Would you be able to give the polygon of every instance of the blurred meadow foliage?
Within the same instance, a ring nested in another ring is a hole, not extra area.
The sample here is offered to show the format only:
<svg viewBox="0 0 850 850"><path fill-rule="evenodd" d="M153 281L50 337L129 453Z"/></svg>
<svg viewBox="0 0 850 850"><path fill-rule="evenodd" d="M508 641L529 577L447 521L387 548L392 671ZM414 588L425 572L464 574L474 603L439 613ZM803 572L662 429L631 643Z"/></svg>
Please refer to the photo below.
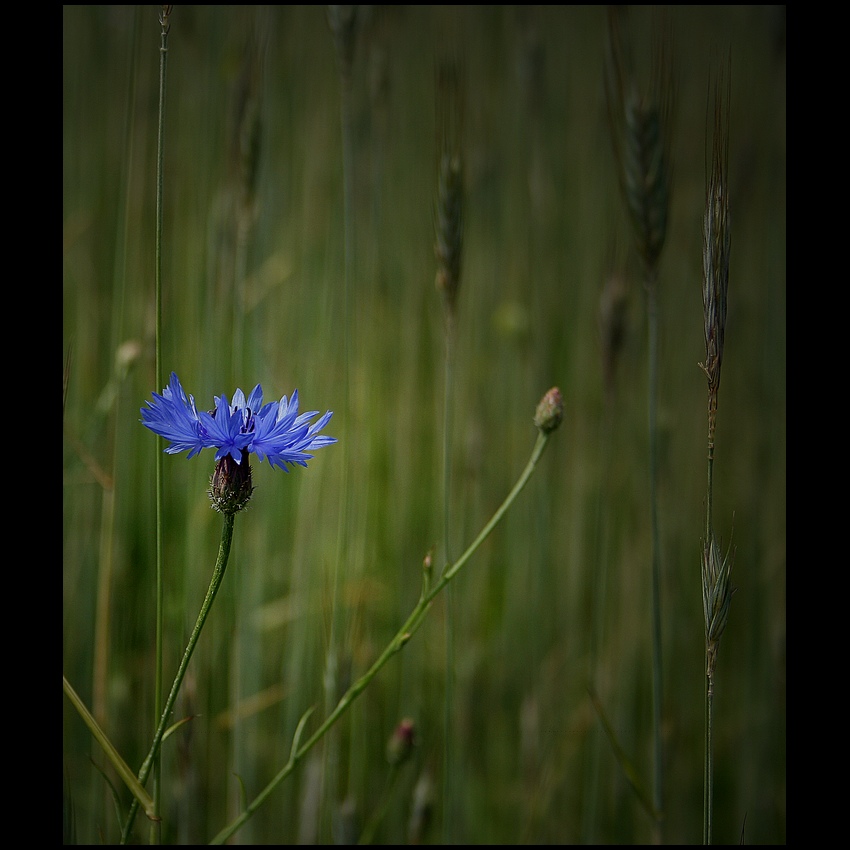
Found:
<svg viewBox="0 0 850 850"><path fill-rule="evenodd" d="M163 362L205 408L215 395L262 384L268 400L299 389L303 409L335 410L327 432L341 441L288 475L254 463L255 496L237 521L228 573L184 682L175 717L193 718L165 741L162 754L163 843L209 842L286 763L298 721L312 705L312 727L390 640L417 600L425 554L463 551L510 490L534 445L534 407L550 386L562 388L566 415L528 488L453 585L453 669L447 671L445 608L438 599L423 626L323 741L232 840L241 844L355 842L367 823L374 843L441 843L445 787L452 788L452 843L646 843L653 826L604 732L603 716L642 784L651 784L651 712L646 313L640 271L621 197L604 101L605 6L356 6L346 76L324 6L176 6L170 18L164 135ZM665 843L700 843L703 815L704 643L700 569L704 527L706 413L702 300L702 230L710 128L709 82L719 58L731 51L729 177L732 240L724 376L716 433L713 521L719 538L735 547L734 596L715 675L715 841L774 844L786 842L786 537L785 6L686 6L669 8L676 85L671 204L659 279L658 483L663 599ZM63 471L63 672L133 769L142 763L154 728L155 437L139 424L139 409L154 389L154 255L160 27L158 6L65 6L63 10L63 356L66 366ZM164 458L164 677L169 685L198 611L215 559L221 526L207 499L212 453ZM448 57L463 68L464 272L456 302L449 542L443 539L444 311L435 285L436 69ZM67 699L62 726L66 842L115 843L129 797ZM653 7L631 7L628 35L637 60L649 59ZM403 719L415 730L406 760L387 758L387 744ZM452 753L449 786L442 770L447 743Z"/></svg>

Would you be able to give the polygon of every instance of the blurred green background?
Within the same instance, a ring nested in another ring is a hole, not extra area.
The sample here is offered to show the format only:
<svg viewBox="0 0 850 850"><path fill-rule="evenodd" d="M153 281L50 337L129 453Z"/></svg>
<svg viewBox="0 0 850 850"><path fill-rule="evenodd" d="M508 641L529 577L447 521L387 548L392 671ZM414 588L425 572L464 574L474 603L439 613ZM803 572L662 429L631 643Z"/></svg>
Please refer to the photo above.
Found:
<svg viewBox="0 0 850 850"><path fill-rule="evenodd" d="M358 6L349 88L343 81L325 6L175 6L168 43L163 191L163 364L206 409L215 395L262 384L268 401L299 389L302 410L335 410L326 432L341 440L289 475L256 463L251 508L238 516L228 573L193 659L176 714L194 716L163 748L163 842L202 844L226 826L287 761L297 721L312 705L311 731L351 680L366 670L415 605L426 551L443 560L444 323L435 277L436 66L454 56L463 68L466 211L453 401L450 551L459 554L498 507L525 464L534 442L533 409L550 385L562 388L566 417L520 501L452 585L449 651L444 598L329 737L235 837L235 844L349 841L385 803L375 843L645 843L652 826L608 744L588 694L594 688L621 745L648 788L651 784L650 555L645 298L612 157L603 79L607 8L587 6ZM701 288L709 87L731 48L730 178L732 245L728 325L718 419L714 507L717 534L736 547L732 614L720 650L715 699L715 841L780 844L786 838L785 587L786 549L785 6L690 6L668 7L677 83L672 206L660 280L659 472L664 675L665 843L700 843L703 807L704 647L700 576L706 473L706 394ZM155 437L139 424L139 409L154 389L156 166L160 31L158 6L64 6L63 15L63 358L70 357L64 414L63 671L134 770L146 755L156 719L153 694L155 599ZM164 679L170 685L211 576L222 525L205 495L214 456L164 458ZM109 783L129 802L75 710L64 701L63 766L70 833L79 843L114 843L121 832ZM603 291L614 278L627 292L625 336L606 390L599 320ZM385 743L403 716L417 725L414 753L390 784ZM649 65L654 7L633 7L627 32L637 59ZM343 121L351 160L344 171Z"/></svg>

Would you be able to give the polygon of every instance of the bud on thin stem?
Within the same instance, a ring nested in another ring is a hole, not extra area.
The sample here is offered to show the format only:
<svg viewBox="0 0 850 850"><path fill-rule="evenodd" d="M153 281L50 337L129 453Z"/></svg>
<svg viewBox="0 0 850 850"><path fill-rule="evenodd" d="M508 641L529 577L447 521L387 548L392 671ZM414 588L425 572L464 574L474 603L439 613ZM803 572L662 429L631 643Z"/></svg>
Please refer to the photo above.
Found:
<svg viewBox="0 0 850 850"><path fill-rule="evenodd" d="M246 507L253 492L251 468L248 458L248 452L243 449L241 463L237 463L230 454L226 455L217 462L210 484L209 493L213 508L223 514L235 514Z"/></svg>
<svg viewBox="0 0 850 850"><path fill-rule="evenodd" d="M543 397L537 407L534 419L535 426L544 434L548 435L559 427L563 419L564 410L562 397L560 391L557 387L552 387Z"/></svg>
<svg viewBox="0 0 850 850"><path fill-rule="evenodd" d="M415 742L415 725L413 719L405 718L398 723L388 741L386 754L387 760L392 766L397 766L407 760L412 753Z"/></svg>

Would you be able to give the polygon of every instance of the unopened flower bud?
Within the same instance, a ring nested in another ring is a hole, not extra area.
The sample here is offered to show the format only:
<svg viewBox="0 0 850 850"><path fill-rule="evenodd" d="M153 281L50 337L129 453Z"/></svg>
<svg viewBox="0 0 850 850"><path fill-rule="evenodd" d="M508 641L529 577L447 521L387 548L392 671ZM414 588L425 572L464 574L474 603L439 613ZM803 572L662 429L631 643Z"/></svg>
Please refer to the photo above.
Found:
<svg viewBox="0 0 850 850"><path fill-rule="evenodd" d="M409 718L402 719L394 730L387 744L387 761L392 765L399 765L405 761L410 756L414 744L415 730L414 721Z"/></svg>
<svg viewBox="0 0 850 850"><path fill-rule="evenodd" d="M544 395L537 407L534 422L536 427L544 434L548 434L554 431L561 424L563 417L563 401L560 391L557 387L553 387Z"/></svg>
<svg viewBox="0 0 850 850"><path fill-rule="evenodd" d="M247 451L242 450L241 463L237 463L230 454L226 455L217 462L210 484L209 495L214 509L225 514L234 514L246 507L251 497L253 490L251 470Z"/></svg>

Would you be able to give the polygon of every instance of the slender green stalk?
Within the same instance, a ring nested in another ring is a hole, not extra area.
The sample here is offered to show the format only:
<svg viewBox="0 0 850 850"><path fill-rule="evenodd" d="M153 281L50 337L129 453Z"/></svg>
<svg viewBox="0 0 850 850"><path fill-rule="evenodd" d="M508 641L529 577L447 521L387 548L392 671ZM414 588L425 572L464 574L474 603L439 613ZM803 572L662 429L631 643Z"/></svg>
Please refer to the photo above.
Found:
<svg viewBox="0 0 850 850"><path fill-rule="evenodd" d="M655 809L651 794L646 791L636 768L623 750L607 717L601 702L595 691L591 686L588 693L616 758L624 773L645 810L657 822L660 818L660 813Z"/></svg>
<svg viewBox="0 0 850 850"><path fill-rule="evenodd" d="M398 771L398 765L391 765L385 788L384 793L379 806L367 822L357 842L361 846L372 845L376 831L385 816L391 801L391 793Z"/></svg>
<svg viewBox="0 0 850 850"><path fill-rule="evenodd" d="M446 565L453 561L451 517L452 513L453 414L455 349L457 318L457 305L462 269L464 200L463 187L463 159L461 147L464 103L459 63L454 59L443 62L437 69L437 147L438 155L435 227L435 249L438 265L435 284L443 299L445 327L444 416L443 435L443 515ZM449 587L446 593L444 722L443 843L452 845L456 779L456 764L452 734L454 675L454 620L452 591Z"/></svg>
<svg viewBox="0 0 850 850"><path fill-rule="evenodd" d="M444 844L452 844L452 830L455 781L454 772L455 765L452 729L454 682L454 604L452 588L446 587L445 640L444 748L443 817L443 834ZM447 314L444 395L443 458L443 493L445 556L447 565L452 562L453 550L451 539L451 473L453 452L452 443L454 352L454 314Z"/></svg>
<svg viewBox="0 0 850 850"><path fill-rule="evenodd" d="M704 715L704 783L703 806L703 844L707 846L711 843L711 821L712 801L711 780L713 774L712 755L711 757L712 746L710 730L711 718L711 709L708 685L708 677L706 677L706 687Z"/></svg>
<svg viewBox="0 0 850 850"><path fill-rule="evenodd" d="M239 830L256 812L282 781L292 774L305 755L328 733L391 658L401 651L422 623L430 608L433 601L466 564L497 525L530 479L542 455L555 424L547 430L541 428L528 463L509 494L473 542L455 563L446 566L435 585L431 586L430 569L424 570L422 591L418 602L405 622L366 673L355 682L342 697L336 707L307 741L302 745L298 745L298 733L293 744L290 759L271 781L246 808L244 812L214 837L210 844L222 844Z"/></svg>
<svg viewBox="0 0 850 850"><path fill-rule="evenodd" d="M354 433L351 429L353 368L352 347L353 310L354 302L352 293L354 266L354 145L352 115L352 76L358 21L358 5L327 5L328 21L335 43L340 83L340 123L343 164L344 289L342 332L345 416L342 421L341 445L343 450L341 492L348 493L352 472ZM337 642L342 631L345 608L341 603L339 564L344 563L346 542L352 540L353 507L351 498L343 498L338 525L338 554L331 567L331 611L325 663L324 688L326 712L337 702L340 662ZM324 758L323 805L333 806L337 787L338 743L332 736L325 747ZM333 823L334 816L323 818L324 823ZM320 840L327 841L334 836L320 836Z"/></svg>
<svg viewBox="0 0 850 850"><path fill-rule="evenodd" d="M663 813L663 759L662 736L662 651L660 573L661 569L657 487L657 447L658 443L657 424L658 348L658 311L655 281L651 280L648 286L649 381L648 400L649 462L652 550L651 579L652 663L652 682L653 774L653 805L657 813ZM656 821L656 827L660 822L660 816Z"/></svg>
<svg viewBox="0 0 850 850"><path fill-rule="evenodd" d="M155 359L156 387L164 387L164 372L162 360L162 263L164 143L167 43L172 5L162 5L160 17L161 31L158 124L157 145L156 221L155 242ZM162 678L163 632L163 513L164 497L163 454L160 449L156 454L156 616L155 631L155 721L160 716L163 688ZM157 746L155 751L154 774L154 797L157 813L160 808L159 762ZM159 820L153 820L151 828L152 843L159 844ZM162 437L157 437L157 445L161 449Z"/></svg>
<svg viewBox="0 0 850 850"><path fill-rule="evenodd" d="M662 667L661 563L657 487L658 312L657 286L659 278L659 263L666 239L671 187L670 142L674 96L669 33L660 26L660 37L653 51L653 71L649 93L640 93L630 56L621 33L623 11L616 7L609 11L609 53L606 78L614 151L620 165L621 190L631 219L637 249L642 262L647 299L648 329L648 396L649 494L651 521L651 601L653 803L658 816L653 825L653 842L660 843L663 814Z"/></svg>
<svg viewBox="0 0 850 850"><path fill-rule="evenodd" d="M151 745L150 751L144 761L138 775L139 782L143 787L149 777L152 767L159 754L160 745L166 732L177 697L193 653L224 576L231 548L235 513L223 513L224 522L218 555L209 587L174 680ZM121 844L127 844L138 807L138 800L134 801L122 833Z"/></svg>
<svg viewBox="0 0 850 850"><path fill-rule="evenodd" d="M588 678L592 694L601 659L601 650L604 645L605 619L604 613L607 609L609 556L608 541L610 522L606 506L610 504L612 495L612 475L614 455L612 437L616 414L616 375L618 362L622 354L622 343L625 337L627 294L624 276L612 269L609 273L600 299L599 320L605 402L603 418L598 429L600 477L602 483L596 500L595 515L596 564L593 570L593 603L588 660ZM582 809L582 827L581 844L595 844L599 781L598 783L602 738L599 730L594 729L590 739L590 755L585 762L584 797Z"/></svg>

